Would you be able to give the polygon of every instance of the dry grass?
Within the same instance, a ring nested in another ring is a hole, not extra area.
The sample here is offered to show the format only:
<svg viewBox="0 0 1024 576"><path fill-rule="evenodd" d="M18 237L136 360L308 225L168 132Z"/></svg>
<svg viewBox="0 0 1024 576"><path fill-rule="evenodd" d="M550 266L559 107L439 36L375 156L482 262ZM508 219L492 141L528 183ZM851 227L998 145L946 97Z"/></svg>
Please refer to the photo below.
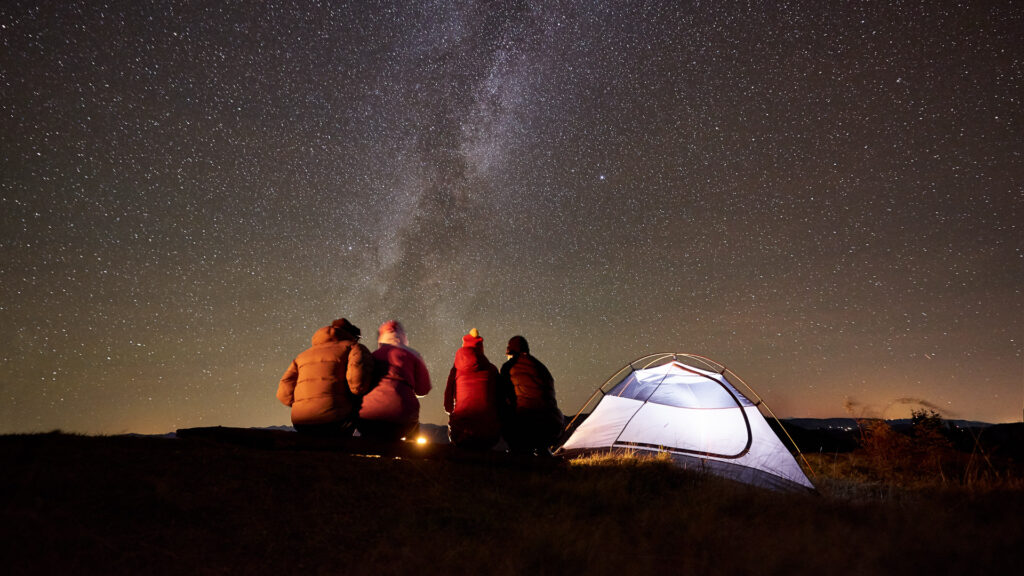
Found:
<svg viewBox="0 0 1024 576"><path fill-rule="evenodd" d="M860 448L850 452L821 453L805 455L816 475L812 479L822 492L837 497L865 500L888 500L929 495L938 492L953 492L965 495L974 495L989 492L1019 492L1024 490L1024 465L1013 456L993 455L983 446L969 443L959 450L949 438L951 434L936 417L924 418L923 423L903 432L896 431L886 422L879 420L860 421Z"/></svg>
<svg viewBox="0 0 1024 576"><path fill-rule="evenodd" d="M925 492L907 486L887 495L882 484L835 476L819 479L822 496L775 493L677 469L664 460L637 455L594 457L569 463L505 458L369 458L331 450L274 450L198 441L41 435L0 437L3 507L0 563L9 574L282 574L616 574L891 574L928 571L963 574L1007 574L1022 566L1024 492L1011 484L986 490L949 487Z"/></svg>

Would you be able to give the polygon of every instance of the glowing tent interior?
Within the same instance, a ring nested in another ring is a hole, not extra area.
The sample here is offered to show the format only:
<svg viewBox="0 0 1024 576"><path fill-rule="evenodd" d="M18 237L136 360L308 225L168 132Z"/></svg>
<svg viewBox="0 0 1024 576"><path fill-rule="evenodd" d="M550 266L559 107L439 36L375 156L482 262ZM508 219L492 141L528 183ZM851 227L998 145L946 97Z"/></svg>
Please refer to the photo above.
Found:
<svg viewBox="0 0 1024 576"><path fill-rule="evenodd" d="M555 454L570 456L591 452L632 450L669 453L677 464L686 468L703 470L749 484L783 490L815 489L793 456L772 429L758 408L762 403L755 393L734 373L711 359L689 354L663 353L642 357L622 368L594 393L569 425L569 429L579 424ZM753 401L737 389L733 382L742 384L758 402ZM583 419L582 415L593 405L592 412Z"/></svg>

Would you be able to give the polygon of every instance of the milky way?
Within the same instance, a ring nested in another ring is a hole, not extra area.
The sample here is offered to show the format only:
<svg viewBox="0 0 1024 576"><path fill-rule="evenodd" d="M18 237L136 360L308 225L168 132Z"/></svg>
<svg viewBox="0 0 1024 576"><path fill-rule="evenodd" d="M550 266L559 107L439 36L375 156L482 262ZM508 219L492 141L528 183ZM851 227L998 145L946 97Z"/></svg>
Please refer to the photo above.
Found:
<svg viewBox="0 0 1024 576"><path fill-rule="evenodd" d="M722 7L721 3L657 2L169 2L4 2L0 9L0 203L0 306L0 432L60 429L89 432L158 432L203 425L264 426L288 423L288 411L273 398L278 378L318 327L342 315L361 327L372 350L376 325L390 317L402 320L431 371L436 391L423 399L422 421L445 423L440 394L461 335L477 326L492 362L501 363L507 338L521 333L554 374L562 410L573 413L602 381L630 360L651 352L674 351L709 355L741 375L781 415L809 417L853 414L903 417L917 405L949 416L997 422L1020 420L1024 393L1024 261L1021 96L1024 92L1024 9L1013 3L853 3L827 8L813 1Z"/></svg>

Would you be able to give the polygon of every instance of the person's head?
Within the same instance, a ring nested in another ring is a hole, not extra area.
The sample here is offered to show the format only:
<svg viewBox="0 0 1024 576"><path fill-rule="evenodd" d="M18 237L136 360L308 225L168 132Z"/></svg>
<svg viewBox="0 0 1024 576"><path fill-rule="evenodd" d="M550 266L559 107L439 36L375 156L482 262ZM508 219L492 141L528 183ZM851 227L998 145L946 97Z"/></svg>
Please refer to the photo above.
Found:
<svg viewBox="0 0 1024 576"><path fill-rule="evenodd" d="M517 335L511 338L507 344L506 355L509 359L520 354L529 354L529 346L527 340L522 336Z"/></svg>
<svg viewBox="0 0 1024 576"><path fill-rule="evenodd" d="M476 328L472 328L462 339L464 347L478 347L482 349L483 340Z"/></svg>
<svg viewBox="0 0 1024 576"><path fill-rule="evenodd" d="M378 343L383 343L397 345L408 346L408 338L403 326L398 320L388 320L379 326L378 335Z"/></svg>
<svg viewBox="0 0 1024 576"><path fill-rule="evenodd" d="M455 367L459 370L483 370L489 364L484 353L483 339L476 328L474 328L462 337L462 346L456 351L455 358Z"/></svg>
<svg viewBox="0 0 1024 576"><path fill-rule="evenodd" d="M335 335L338 340L345 340L349 339L358 341L360 339L361 333L360 329L344 318L340 318L333 321L331 325Z"/></svg>

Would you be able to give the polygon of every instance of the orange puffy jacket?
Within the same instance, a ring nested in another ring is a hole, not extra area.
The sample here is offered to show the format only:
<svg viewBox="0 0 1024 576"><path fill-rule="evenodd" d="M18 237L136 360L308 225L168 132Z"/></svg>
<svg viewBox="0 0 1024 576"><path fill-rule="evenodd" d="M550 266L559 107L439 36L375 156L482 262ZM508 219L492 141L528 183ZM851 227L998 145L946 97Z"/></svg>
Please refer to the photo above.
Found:
<svg viewBox="0 0 1024 576"><path fill-rule="evenodd" d="M291 419L294 424L322 424L350 419L356 415L358 407L358 397L368 392L371 386L373 359L366 347L358 343L356 338L341 328L326 326L316 331L312 339L312 347L299 354L293 361L279 383L277 398L285 405L291 407Z"/></svg>

